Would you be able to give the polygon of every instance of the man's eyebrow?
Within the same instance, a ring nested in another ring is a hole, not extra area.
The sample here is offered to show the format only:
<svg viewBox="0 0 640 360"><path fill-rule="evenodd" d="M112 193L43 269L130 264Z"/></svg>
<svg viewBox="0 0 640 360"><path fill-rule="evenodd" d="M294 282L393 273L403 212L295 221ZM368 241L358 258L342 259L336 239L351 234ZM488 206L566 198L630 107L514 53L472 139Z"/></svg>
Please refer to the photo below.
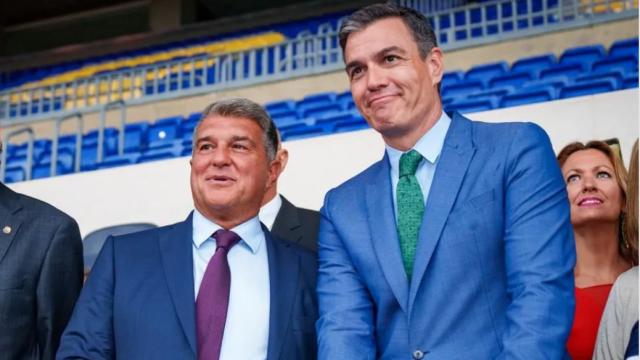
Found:
<svg viewBox="0 0 640 360"><path fill-rule="evenodd" d="M232 136L231 141L232 142L241 142L245 141L250 143L251 145L255 145L256 143L255 141L248 136L240 135L239 135Z"/></svg>

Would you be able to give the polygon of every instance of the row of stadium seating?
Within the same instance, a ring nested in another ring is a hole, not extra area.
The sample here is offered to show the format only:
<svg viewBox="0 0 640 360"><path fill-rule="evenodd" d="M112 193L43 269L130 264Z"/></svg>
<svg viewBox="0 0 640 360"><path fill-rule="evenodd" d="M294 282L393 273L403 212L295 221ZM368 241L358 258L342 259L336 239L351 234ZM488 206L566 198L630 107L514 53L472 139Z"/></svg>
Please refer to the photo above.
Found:
<svg viewBox="0 0 640 360"><path fill-rule="evenodd" d="M474 66L466 72L454 71L445 73L441 90L445 111L474 112L630 88L638 88L638 38L616 41L607 52L601 45L586 46L567 49L558 60L552 53L520 59L509 66L504 62ZM98 156L99 131L93 130L81 136L77 134L61 136L58 140L56 174L65 174L77 171L86 171L181 156L190 154L193 129L199 118L199 113L194 113L184 118L180 116L164 118L151 123L145 122L126 124L122 139L117 128L105 128L102 156ZM309 95L300 100L285 100L268 103L265 107L278 127L284 141L365 128L366 124L355 108L350 91L340 93L319 93ZM20 144L8 144L5 182L23 181L26 177L28 142ZM53 142L49 139L38 139L33 143L32 178L50 177Z"/></svg>
<svg viewBox="0 0 640 360"><path fill-rule="evenodd" d="M210 55L261 48L282 43L289 39L336 32L342 14L333 14L320 18L283 24L263 33L254 30L248 34L233 34L217 39L198 39L160 47L87 60L76 65L56 67L48 71L39 69L0 85L0 90L22 84L22 89L17 92L12 92L5 103L0 103L0 114L9 117L26 117L61 110L71 110L100 105L119 100L129 100L193 89L220 83L223 69L214 66L216 60ZM437 12L429 16L442 46L457 41L466 41L488 36L523 30L536 26L543 26L560 21L562 17L575 13L563 8L557 0L493 0ZM283 61L280 57L285 56L288 63L295 54L279 54L281 49L273 49L263 54L268 57L268 67L275 67ZM243 70L232 70L248 72L251 65L256 76L268 74L270 70L260 69L262 61L254 59L257 63L250 65L251 60L246 58L247 65L240 65ZM576 4L580 13L594 12L593 4Z"/></svg>

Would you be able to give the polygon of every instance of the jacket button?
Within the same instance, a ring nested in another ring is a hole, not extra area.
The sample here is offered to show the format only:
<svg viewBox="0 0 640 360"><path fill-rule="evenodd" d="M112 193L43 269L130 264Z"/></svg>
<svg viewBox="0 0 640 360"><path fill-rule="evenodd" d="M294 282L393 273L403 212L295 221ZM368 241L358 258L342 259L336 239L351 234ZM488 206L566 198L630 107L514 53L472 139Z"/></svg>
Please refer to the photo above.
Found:
<svg viewBox="0 0 640 360"><path fill-rule="evenodd" d="M413 353L413 359L418 360L423 359L424 355L424 353L423 352L419 350L415 350Z"/></svg>

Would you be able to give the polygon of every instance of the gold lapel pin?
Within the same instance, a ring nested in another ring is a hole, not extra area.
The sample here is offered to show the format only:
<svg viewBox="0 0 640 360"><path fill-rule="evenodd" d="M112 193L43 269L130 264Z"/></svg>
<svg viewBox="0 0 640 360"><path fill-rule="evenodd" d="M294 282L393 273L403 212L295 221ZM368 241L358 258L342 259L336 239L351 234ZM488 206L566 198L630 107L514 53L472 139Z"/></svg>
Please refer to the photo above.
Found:
<svg viewBox="0 0 640 360"><path fill-rule="evenodd" d="M12 230L10 226L4 226L2 230L4 234L10 234Z"/></svg>

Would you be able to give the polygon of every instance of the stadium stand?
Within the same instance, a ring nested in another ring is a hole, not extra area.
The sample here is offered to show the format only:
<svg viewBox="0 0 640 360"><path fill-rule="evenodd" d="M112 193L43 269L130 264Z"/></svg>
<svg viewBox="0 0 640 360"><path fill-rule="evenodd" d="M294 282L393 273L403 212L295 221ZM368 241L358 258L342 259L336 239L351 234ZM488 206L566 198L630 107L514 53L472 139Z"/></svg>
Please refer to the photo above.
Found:
<svg viewBox="0 0 640 360"><path fill-rule="evenodd" d="M466 72L456 71L447 72L443 78L442 95L446 111L467 113L614 91L638 86L638 39L626 39L615 42L607 53L601 45L568 48L556 63L553 55L547 54L521 59L509 66L506 62L475 65ZM36 139L19 144L8 143L6 157L5 182L14 182L32 178L37 179L55 174L61 175L79 171L84 171L171 158L190 154L193 129L199 118L199 113L193 113L184 117L174 116L153 121L125 124L123 138L118 137L121 129L107 127L102 131L93 129L81 137L77 135L66 135L56 139ZM297 101L287 99L264 104L281 132L284 141L311 137L365 128L366 124L355 108L350 92L346 91L341 93L329 92L310 94ZM102 157L98 157L98 137L103 137ZM28 175L30 153L32 170ZM57 143L57 151L55 155L52 148ZM125 141L121 149L118 141Z"/></svg>
<svg viewBox="0 0 640 360"><path fill-rule="evenodd" d="M333 14L323 18L324 22L282 24L269 31L226 35L225 39L198 39L120 54L115 54L45 69L34 69L23 74L9 75L10 80L2 85L0 96L0 121L24 120L44 118L54 114L63 116L77 110L96 111L103 105L118 100L125 100L131 103L142 103L167 98L207 92L231 86L241 86L340 69L342 60L337 40L337 31L343 14ZM448 1L437 7L434 2L407 1L407 5L431 9L428 15L442 47L449 49L485 43L498 39L514 38L540 32L553 31L585 23L610 20L612 16L637 16L637 4L632 1L618 1L618 6L578 2L563 3L556 0L492 0L462 5L460 1ZM603 47L577 49L575 54L565 54L557 64L558 68L549 75L563 74L579 65L585 68L602 56ZM468 72L468 79L485 79ZM500 71L499 66L492 71Z"/></svg>

